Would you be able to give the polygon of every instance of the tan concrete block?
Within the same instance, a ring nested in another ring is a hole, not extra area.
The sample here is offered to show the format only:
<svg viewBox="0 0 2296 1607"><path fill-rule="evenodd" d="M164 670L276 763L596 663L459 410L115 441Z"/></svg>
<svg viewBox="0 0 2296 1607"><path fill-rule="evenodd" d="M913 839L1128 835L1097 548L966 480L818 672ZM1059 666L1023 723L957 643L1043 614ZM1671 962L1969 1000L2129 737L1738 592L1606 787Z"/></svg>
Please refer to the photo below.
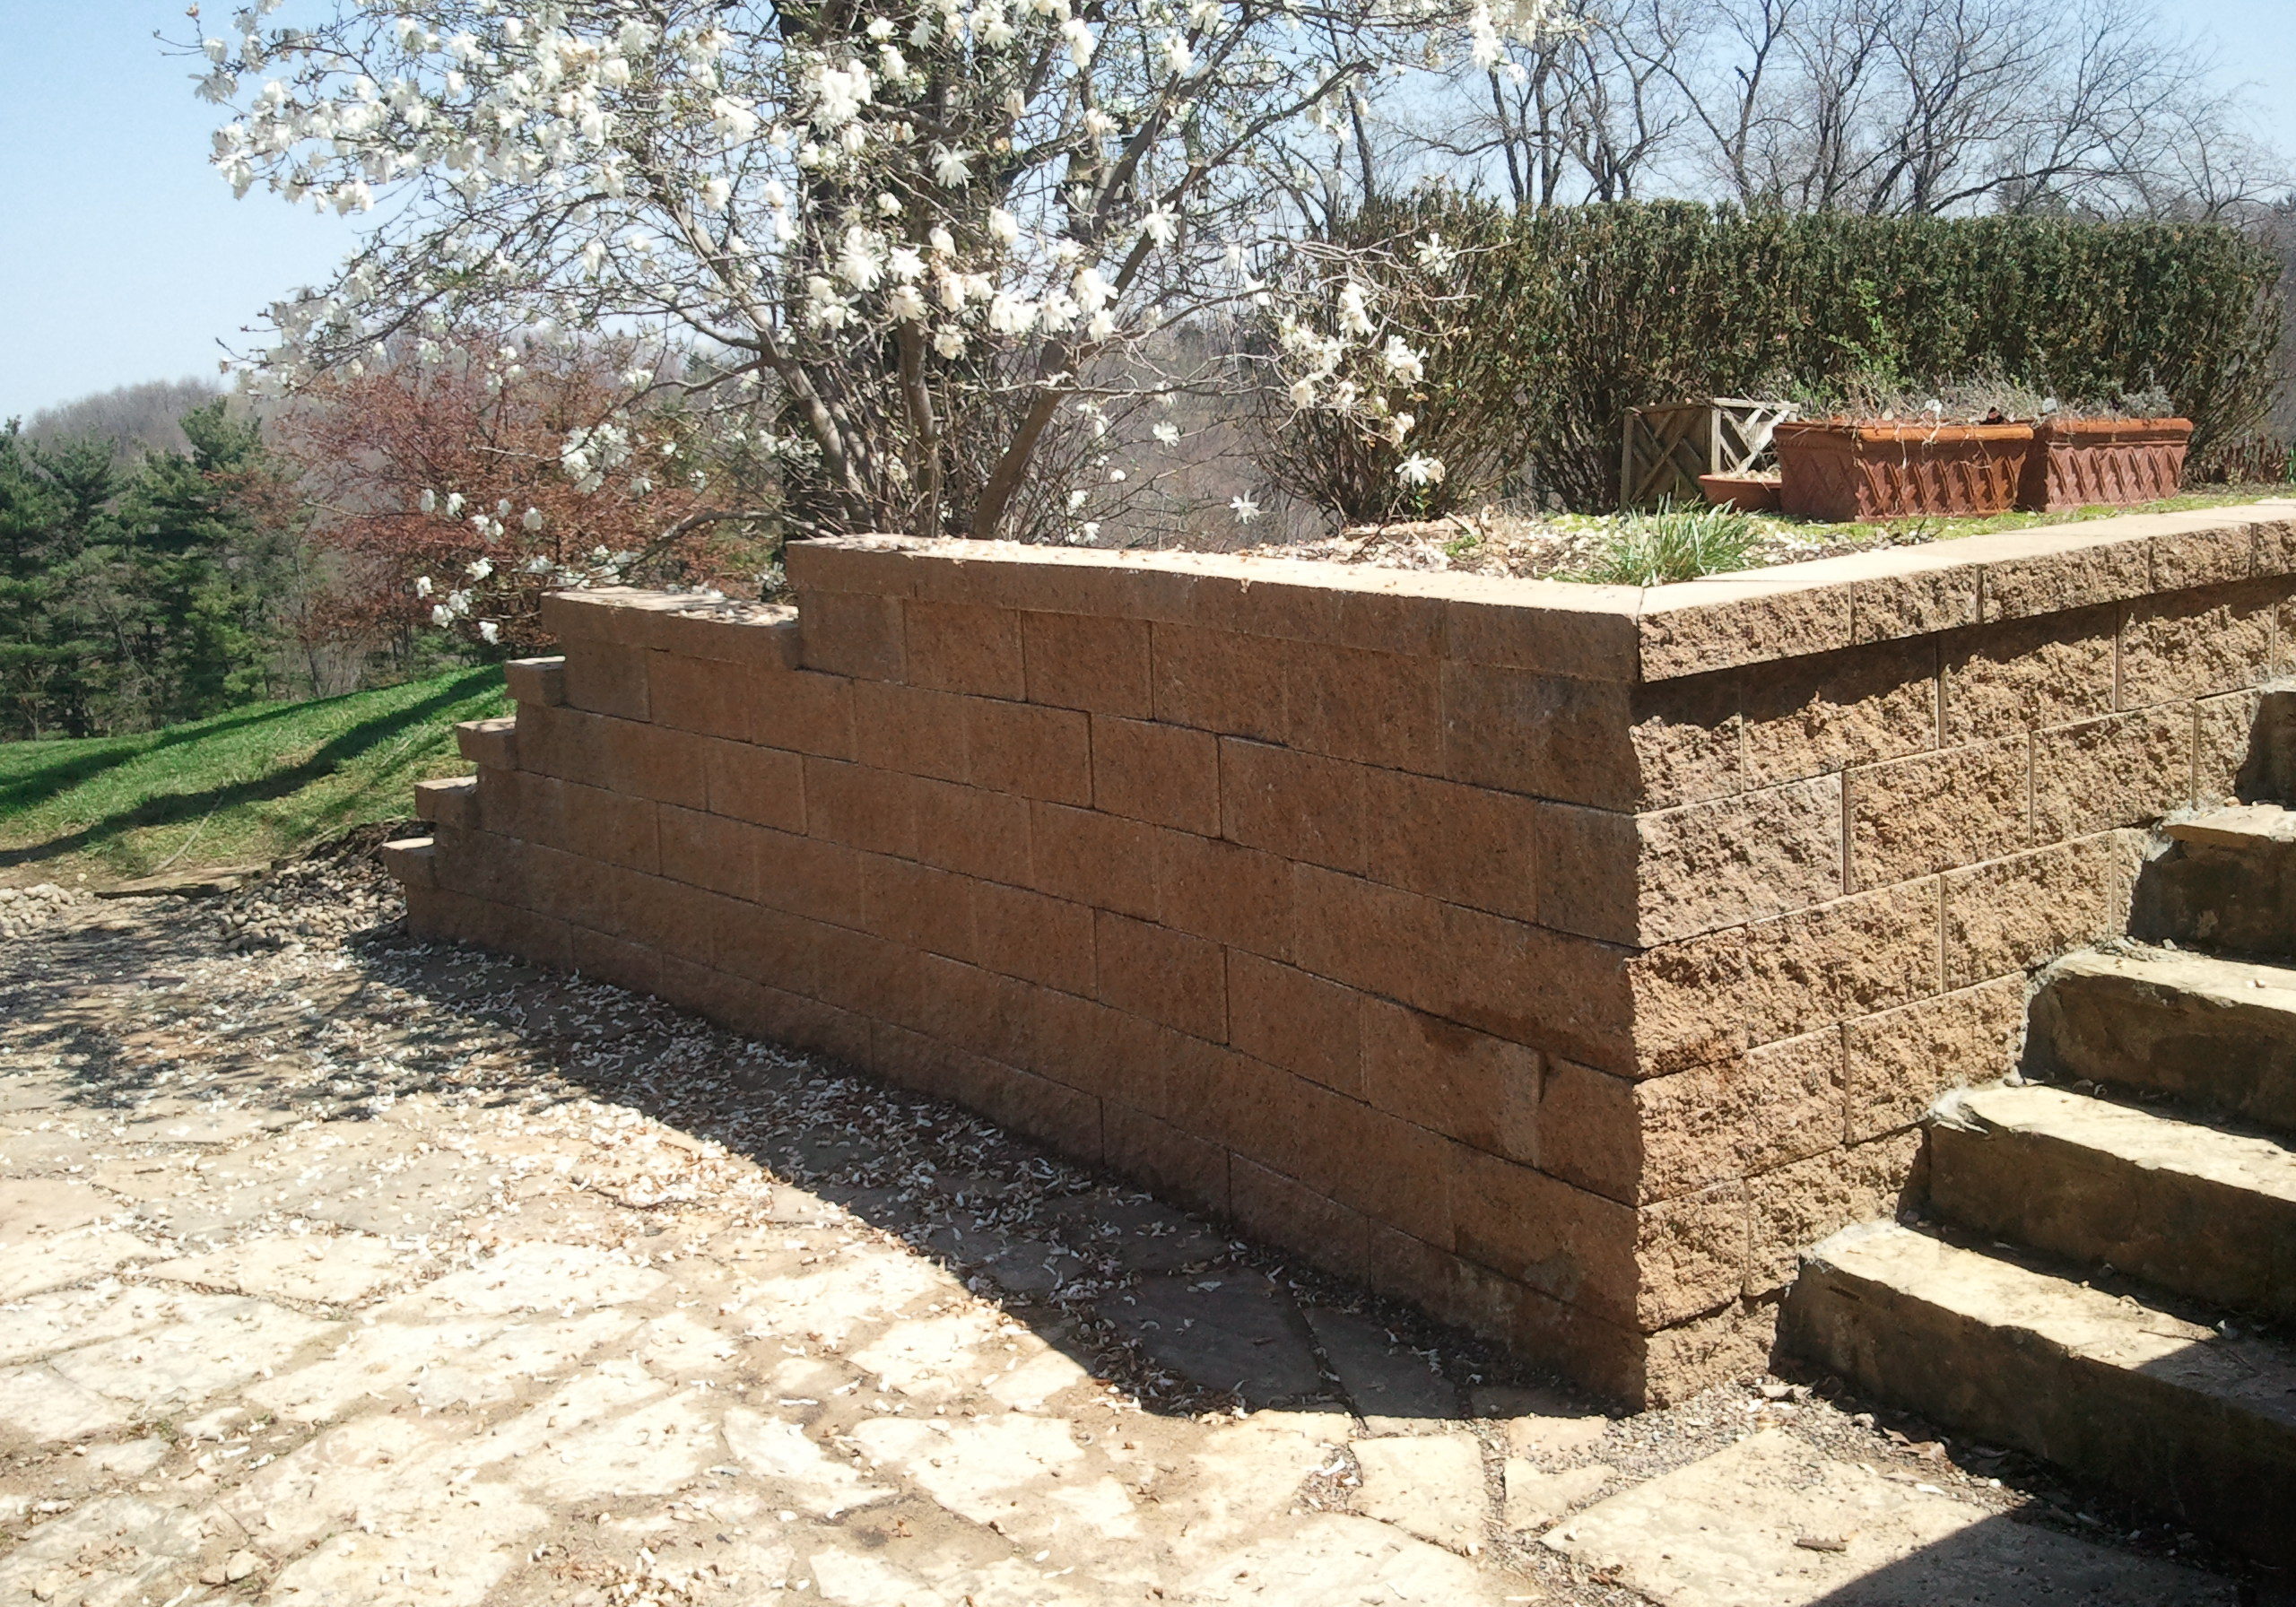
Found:
<svg viewBox="0 0 2296 1607"><path fill-rule="evenodd" d="M833 591L800 591L798 607L804 666L864 680L903 680L906 664L901 600L898 596Z"/></svg>
<svg viewBox="0 0 2296 1607"><path fill-rule="evenodd" d="M805 827L802 758L795 753L725 741L712 741L703 743L707 804L711 813L789 831L802 831Z"/></svg>
<svg viewBox="0 0 2296 1607"><path fill-rule="evenodd" d="M911 599L904 604L906 642L906 679L917 686L1018 700L1026 695L1020 615L1011 609L973 604L935 603Z"/></svg>
<svg viewBox="0 0 2296 1607"><path fill-rule="evenodd" d="M757 895L756 843L754 831L745 824L722 816L665 804L657 807L661 873L671 879L741 899L754 899Z"/></svg>
<svg viewBox="0 0 2296 1607"><path fill-rule="evenodd" d="M1369 1220L1395 1228L1443 1250L1454 1249L1456 1238L1449 1191L1452 1174L1451 1152L1462 1146L1405 1120L1361 1104L1343 1100L1334 1110L1339 1120L1325 1129L1333 1135L1324 1151L1325 1168L1309 1180L1343 1204L1363 1214Z"/></svg>
<svg viewBox="0 0 2296 1607"><path fill-rule="evenodd" d="M2028 740L2021 736L1860 768L1847 776L1851 886L1861 891L2017 851L2031 841L2031 769Z"/></svg>
<svg viewBox="0 0 2296 1607"><path fill-rule="evenodd" d="M1287 657L1288 743L1293 747L1370 765L1428 773L1441 771L1443 740L1440 669L1435 658L1374 652L1305 642L1292 644Z"/></svg>
<svg viewBox="0 0 2296 1607"><path fill-rule="evenodd" d="M652 874L659 866L656 803L647 799L573 784L562 784L561 824L564 847L578 856Z"/></svg>
<svg viewBox="0 0 2296 1607"><path fill-rule="evenodd" d="M1992 977L2029 969L2073 949L2118 934L2113 920L2112 901L2117 863L2110 834L2100 834L1956 871L1943 877L1944 986L1958 989Z"/></svg>
<svg viewBox="0 0 2296 1607"><path fill-rule="evenodd" d="M1105 1164L1160 1196L1193 1208L1222 1214L1231 1214L1229 1178L1230 1151L1219 1145L1112 1099L1102 1103Z"/></svg>
<svg viewBox="0 0 2296 1607"><path fill-rule="evenodd" d="M917 857L926 863L991 881L1019 886L1028 885L1032 873L1028 800L944 781L919 778L914 785L918 819Z"/></svg>
<svg viewBox="0 0 2296 1607"><path fill-rule="evenodd" d="M1853 584L1813 585L1806 578L1768 578L1757 572L1671 585L1646 592L1640 617L1641 673L1646 681L1686 676L1758 661L1815 655L1848 646L1851 643Z"/></svg>
<svg viewBox="0 0 2296 1607"><path fill-rule="evenodd" d="M1639 1370L1639 1402L1646 1410L1680 1404L1718 1384L1757 1380L1768 1371L1774 1353L1780 1302L1774 1296L1740 1300L1722 1309L1651 1333L1644 1342Z"/></svg>
<svg viewBox="0 0 2296 1607"><path fill-rule="evenodd" d="M489 770L483 772L473 802L472 819L463 830L482 830L504 838L557 847L564 842L562 798L565 782L522 770Z"/></svg>
<svg viewBox="0 0 2296 1607"><path fill-rule="evenodd" d="M601 718L590 727L587 755L596 767L595 775L575 777L609 789L691 808L705 808L708 797L707 751L710 739L665 725Z"/></svg>
<svg viewBox="0 0 2296 1607"><path fill-rule="evenodd" d="M1095 1166L1101 1160L1101 1110L1099 1099L1036 1075L978 1057L966 1057L954 1061L952 1070L958 1073L950 1085L953 1097L1001 1124L1071 1158Z"/></svg>
<svg viewBox="0 0 2296 1607"><path fill-rule="evenodd" d="M1583 682L1502 667L1448 661L1441 666L1445 776L1470 785L1616 808L1633 808L1643 790L1629 729L1634 724L1630 690L1614 683ZM1669 741L1683 735L1663 720L1652 720L1654 733ZM1731 764L1735 769L1736 733L1734 715L1728 728Z"/></svg>
<svg viewBox="0 0 2296 1607"><path fill-rule="evenodd" d="M517 703L551 707L565 703L564 655L509 661L504 666L508 694Z"/></svg>
<svg viewBox="0 0 2296 1607"><path fill-rule="evenodd" d="M1543 1058L1537 1051L1379 998L1359 995L1362 1097L1375 1107L1418 1125L1505 1159L1535 1164L1540 1151Z"/></svg>
<svg viewBox="0 0 2296 1607"><path fill-rule="evenodd" d="M1783 783L1933 750L1937 744L1937 658L1934 639L1892 642L1742 670L1727 679L1737 687L1744 720L1745 771L1749 786Z"/></svg>
<svg viewBox="0 0 2296 1607"><path fill-rule="evenodd" d="M478 823L478 790L480 778L476 775L418 782L413 789L416 817L452 830L475 830Z"/></svg>
<svg viewBox="0 0 2296 1607"><path fill-rule="evenodd" d="M1625 951L1302 864L1295 867L1295 963L1319 975L1506 1038L1602 1064L1631 1059L1631 1002Z"/></svg>
<svg viewBox="0 0 2296 1607"><path fill-rule="evenodd" d="M1035 1061L1036 995L1041 991L1031 984L945 956L928 951L918 958L915 1014L900 1022L944 1043L1018 1069L1025 1069Z"/></svg>
<svg viewBox="0 0 2296 1607"><path fill-rule="evenodd" d="M1619 942L1633 942L1640 929L1639 874L1639 840L1637 816L1617 811L1557 804L1541 804L1537 828L1536 904L1538 924L1559 931Z"/></svg>
<svg viewBox="0 0 2296 1607"><path fill-rule="evenodd" d="M985 699L970 699L967 712L972 782L978 786L1022 797L1075 805L1088 805L1093 801L1090 717L1076 711Z"/></svg>
<svg viewBox="0 0 2296 1607"><path fill-rule="evenodd" d="M852 683L851 696L855 751L861 762L878 769L956 782L969 782L972 777L970 700L956 694L895 682L861 681Z"/></svg>
<svg viewBox="0 0 2296 1607"><path fill-rule="evenodd" d="M828 1003L872 1020L891 1021L915 1016L918 966L923 957L907 946L866 933L816 923L808 934L814 946L819 996Z"/></svg>
<svg viewBox="0 0 2296 1607"><path fill-rule="evenodd" d="M1135 718L1148 718L1153 708L1151 682L1150 625L1146 621L1057 613L1030 612L1020 615L1027 701Z"/></svg>
<svg viewBox="0 0 2296 1607"><path fill-rule="evenodd" d="M1231 1212L1252 1233L1341 1277L1362 1278L1368 1270L1370 1225L1363 1216L1252 1160L1231 1156L1229 1169Z"/></svg>
<svg viewBox="0 0 2296 1607"><path fill-rule="evenodd" d="M1361 871L1364 863L1364 769L1352 764L1280 747L1231 738L1222 741L1220 756L1222 835L1237 843L1336 869Z"/></svg>
<svg viewBox="0 0 2296 1607"><path fill-rule="evenodd" d="M757 895L761 902L820 921L855 926L860 919L860 856L856 849L825 838L800 836L761 828L754 830L752 842L757 869Z"/></svg>
<svg viewBox="0 0 2296 1607"><path fill-rule="evenodd" d="M521 770L575 780L595 777L597 767L589 755L594 732L604 723L601 717L562 706L524 703L517 708L516 746Z"/></svg>
<svg viewBox="0 0 2296 1607"><path fill-rule="evenodd" d="M1293 891L1292 863L1280 856L1224 841L1174 831L1162 833L1158 842L1159 911L1161 923L1178 930L1275 960L1289 960L1292 949Z"/></svg>
<svg viewBox="0 0 2296 1607"><path fill-rule="evenodd" d="M747 743L752 737L751 711L757 699L756 677L742 666L714 660L684 657L657 650L648 662L649 708L655 721L670 727Z"/></svg>
<svg viewBox="0 0 2296 1607"><path fill-rule="evenodd" d="M1636 1260L1639 1274L1632 1315L1595 1307L1597 1313L1649 1333L1718 1308L1738 1294L1744 1281L1749 1257L1749 1183L1731 1182L1717 1185L1695 1194L1641 1207L1637 1212Z"/></svg>
<svg viewBox="0 0 2296 1607"><path fill-rule="evenodd" d="M802 592L822 591L875 594L897 597L910 595L924 561L902 545L874 535L791 543L785 551L785 567L792 586Z"/></svg>
<svg viewBox="0 0 2296 1607"><path fill-rule="evenodd" d="M2195 704L2196 740L2193 803L2204 807L2237 802L2239 777L2256 736L2262 696L2257 691L2241 691L2222 697L2201 699Z"/></svg>
<svg viewBox="0 0 2296 1607"><path fill-rule="evenodd" d="M651 616L648 646L682 657L712 661L750 671L779 673L796 669L802 662L802 636L795 607L736 598L716 600L686 598L685 606Z"/></svg>
<svg viewBox="0 0 2296 1607"><path fill-rule="evenodd" d="M1204 1091L1218 1080L1206 1071L1202 1055L1230 1056L1232 1051L1204 1043L1159 1023L1092 1000L1039 986L1031 993L1033 1060L1022 1068L1104 1099L1121 1100L1136 1110L1180 1125L1199 1136L1218 1136Z"/></svg>
<svg viewBox="0 0 2296 1607"><path fill-rule="evenodd" d="M2195 731L2190 708L2173 704L2041 731L2032 736L2034 836L2036 841L2063 840L2104 830L2149 822L2188 802L2193 789Z"/></svg>
<svg viewBox="0 0 2296 1607"><path fill-rule="evenodd" d="M578 925L570 929L570 956L573 973L640 993L652 994L660 990L661 957L650 948L630 943Z"/></svg>
<svg viewBox="0 0 2296 1607"><path fill-rule="evenodd" d="M1762 1296L1793 1282L1801 1254L1839 1229L1864 1221L1892 1218L1900 1207L1918 1202L1921 1193L1917 1174L1923 1142L1918 1131L1900 1134L1813 1157L1751 1179L1746 1186L1750 1242L1744 1289L1749 1296Z"/></svg>
<svg viewBox="0 0 2296 1607"><path fill-rule="evenodd" d="M1717 675L1625 689L1631 785L1615 797L1548 792L1548 796L1646 811L1729 795L1760 784L1746 763L1747 722L1744 710L1744 689L1738 676ZM1572 762L1582 764L1599 759L1599 751L1578 753ZM1606 751L1610 738L1602 733L1602 747Z"/></svg>
<svg viewBox="0 0 2296 1607"><path fill-rule="evenodd" d="M709 964L713 969L752 983L768 986L793 995L810 995L818 991L820 951L813 939L814 924L787 912L759 905L733 903L709 930Z"/></svg>
<svg viewBox="0 0 2296 1607"><path fill-rule="evenodd" d="M1942 644L1943 741L1952 746L2100 717L2113 711L2118 611L2106 608L2022 620L1952 634Z"/></svg>
<svg viewBox="0 0 2296 1607"><path fill-rule="evenodd" d="M598 641L570 641L564 673L566 701L570 706L594 713L641 722L651 717L648 673L651 654L646 647Z"/></svg>
<svg viewBox="0 0 2296 1607"><path fill-rule="evenodd" d="M1392 769L1368 769L1363 772L1364 873L1373 881L1525 920L1538 920L1539 802L1521 796Z"/></svg>
<svg viewBox="0 0 2296 1607"><path fill-rule="evenodd" d="M904 857L915 857L918 842L917 792L914 778L898 772L810 757L804 760L804 786L808 834L868 851Z"/></svg>
<svg viewBox="0 0 2296 1607"><path fill-rule="evenodd" d="M1844 1077L1840 1030L1829 1027L1804 1037L1763 1046L1735 1060L1637 1081L1562 1061L1551 1062L1540 1107L1540 1168L1608 1197L1639 1204L1674 1198L1839 1145L1843 1124Z"/></svg>
<svg viewBox="0 0 2296 1607"><path fill-rule="evenodd" d="M1162 861L1163 829L1094 812L1044 803L1031 804L1031 886L1049 894L1147 920L1155 920L1161 912L1159 868Z"/></svg>
<svg viewBox="0 0 2296 1607"><path fill-rule="evenodd" d="M753 739L760 744L821 757L850 760L857 753L851 698L852 682L846 677L807 670L759 678L757 700L752 710Z"/></svg>
<svg viewBox="0 0 2296 1607"><path fill-rule="evenodd" d="M2247 525L2223 528L2155 535L2151 541L2151 589L2156 592L2184 590L2246 581L2256 571L2259 531Z"/></svg>
<svg viewBox="0 0 2296 1607"><path fill-rule="evenodd" d="M1991 621L2059 613L2141 596L2152 588L2150 554L2147 541L2037 535L2028 538L2035 550L2030 556L2001 558L1987 564L1983 579L1982 618Z"/></svg>
<svg viewBox="0 0 2296 1607"><path fill-rule="evenodd" d="M1746 1230L1744 1185L1729 1184L1679 1202L1637 1210L1523 1167L1462 1147L1455 1151L1451 1194L1457 1253L1541 1294L1632 1329L1646 1329L1717 1307L1737 1293L1745 1264Z"/></svg>
<svg viewBox="0 0 2296 1607"><path fill-rule="evenodd" d="M2279 587L2268 585L2224 587L2144 598L2130 605L2122 632L2118 706L2125 709L2239 690L2257 683L2267 673Z"/></svg>
<svg viewBox="0 0 2296 1607"><path fill-rule="evenodd" d="M1633 1063L1609 1068L1650 1074L1731 1057L1751 1046L1796 1037L1940 992L1939 889L1935 881L1920 881L1847 898L1826 906L1652 950L1625 963L1634 999Z"/></svg>
<svg viewBox="0 0 2296 1607"><path fill-rule="evenodd" d="M473 764L500 770L514 770L518 768L516 736L517 721L512 717L460 722L454 727L459 755Z"/></svg>
<svg viewBox="0 0 2296 1607"><path fill-rule="evenodd" d="M1847 1103L1845 1142L1854 1143L1912 1126L1947 1089L1995 1081L2017 1067L2025 1031L2027 980L2020 972L1848 1023L1844 1029Z"/></svg>
<svg viewBox="0 0 2296 1607"><path fill-rule="evenodd" d="M1090 995L1095 988L1094 912L1088 907L1020 888L980 882L972 888L973 959L985 968L1073 995Z"/></svg>
<svg viewBox="0 0 2296 1607"><path fill-rule="evenodd" d="M434 890L438 885L435 842L426 837L396 839L384 845L380 856L385 872L408 890ZM447 908L443 903L436 908Z"/></svg>
<svg viewBox="0 0 2296 1607"><path fill-rule="evenodd" d="M1157 623L1152 629L1152 701L1155 719L1217 733L1281 742L1288 736L1287 662L1291 644L1194 627Z"/></svg>
<svg viewBox="0 0 2296 1607"><path fill-rule="evenodd" d="M1364 1099L1364 1072L1359 1026L1361 995L1349 987L1249 954L1229 951L1226 980L1230 1023L1229 1041L1244 1053L1358 1099Z"/></svg>
<svg viewBox="0 0 2296 1607"><path fill-rule="evenodd" d="M1176 725L1094 714L1091 718L1091 799L1093 806L1104 812L1167 826L1208 837L1217 835L1221 828L1219 740L1209 733Z"/></svg>
<svg viewBox="0 0 2296 1607"><path fill-rule="evenodd" d="M1097 994L1102 1002L1161 1022L1209 1042L1226 1042L1229 1035L1229 1013L1222 950L1215 943L1104 909L1096 917Z"/></svg>
<svg viewBox="0 0 2296 1607"><path fill-rule="evenodd" d="M1641 603L1639 587L1578 586L1544 593L1535 605L1526 603L1523 589L1509 579L1453 574L1444 577L1445 653L1465 662L1622 682L1632 682L1639 673L1639 633L1634 616Z"/></svg>
<svg viewBox="0 0 2296 1607"><path fill-rule="evenodd" d="M1617 935L1645 947L1827 902L1842 893L1843 783L1836 775L1636 817L1638 914L1634 930Z"/></svg>
<svg viewBox="0 0 2296 1607"><path fill-rule="evenodd" d="M862 926L876 934L932 953L968 961L973 955L972 879L922 864L866 853L861 860ZM958 1038L961 1046L987 1052L982 1045Z"/></svg>

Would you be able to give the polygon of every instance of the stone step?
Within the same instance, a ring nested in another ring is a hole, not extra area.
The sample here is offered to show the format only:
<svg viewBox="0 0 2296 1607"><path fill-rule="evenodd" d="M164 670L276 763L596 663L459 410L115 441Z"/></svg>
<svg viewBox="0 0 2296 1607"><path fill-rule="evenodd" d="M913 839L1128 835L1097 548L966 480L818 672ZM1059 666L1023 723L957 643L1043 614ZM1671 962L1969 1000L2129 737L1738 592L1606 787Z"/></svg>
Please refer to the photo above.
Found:
<svg viewBox="0 0 2296 1607"><path fill-rule="evenodd" d="M2231 952L2281 956L2296 955L2296 812L2273 804L2230 806L2162 824L2170 848L2146 863L2138 880L2131 923L2132 934L2148 940L2174 942Z"/></svg>
<svg viewBox="0 0 2296 1607"><path fill-rule="evenodd" d="M2056 1081L2084 1080L2167 1095L2186 1105L2296 1134L2296 969L2170 950L2136 952L2088 951L2069 956L2046 975L2031 1005L2030 1064Z"/></svg>
<svg viewBox="0 0 2296 1607"><path fill-rule="evenodd" d="M2085 1267L2107 1267L2213 1306L2278 1318L2296 1317L2296 1152L2274 1139L2248 1136L2053 1087L1983 1089L1954 1099L1932 1122L1929 1134L1930 1204L1946 1219Z"/></svg>
<svg viewBox="0 0 2296 1607"><path fill-rule="evenodd" d="M2245 1331L2231 1338L2148 1303L2112 1295L1888 1222L1847 1229L1808 1252L1784 1309L1780 1338L1788 1349L1869 1393L1978 1439L2016 1447L2130 1496L2262 1561L2283 1567L2296 1562L2296 1348Z"/></svg>

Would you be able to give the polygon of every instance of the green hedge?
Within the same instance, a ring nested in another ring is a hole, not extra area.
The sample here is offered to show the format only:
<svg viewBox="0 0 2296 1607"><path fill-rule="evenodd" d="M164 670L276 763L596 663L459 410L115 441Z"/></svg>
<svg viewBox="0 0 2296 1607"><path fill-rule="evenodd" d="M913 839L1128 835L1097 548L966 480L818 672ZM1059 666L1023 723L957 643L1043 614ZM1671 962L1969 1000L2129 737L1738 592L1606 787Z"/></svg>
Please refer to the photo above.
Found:
<svg viewBox="0 0 2296 1607"><path fill-rule="evenodd" d="M1616 501L1621 422L1631 407L1711 395L1755 395L1783 379L1816 391L1855 379L1929 388L1990 374L2069 398L2105 398L2159 387L2194 421L2196 459L2256 430L2273 405L2281 314L2276 254L2233 228L2211 224L2088 222L2039 219L1892 220L1835 213L1755 213L1678 203L1559 209L1519 216L1455 198L1386 206L1349 220L1348 238L1385 250L1387 274L1420 273L1400 243L1434 230L1465 250L1451 276L1475 301L1466 347L1439 347L1431 359L1427 389L1440 395L1454 374L1488 406L1493 368L1503 369L1522 427L1514 465L1574 508L1606 508ZM1463 482L1446 488L1456 502L1490 490Z"/></svg>

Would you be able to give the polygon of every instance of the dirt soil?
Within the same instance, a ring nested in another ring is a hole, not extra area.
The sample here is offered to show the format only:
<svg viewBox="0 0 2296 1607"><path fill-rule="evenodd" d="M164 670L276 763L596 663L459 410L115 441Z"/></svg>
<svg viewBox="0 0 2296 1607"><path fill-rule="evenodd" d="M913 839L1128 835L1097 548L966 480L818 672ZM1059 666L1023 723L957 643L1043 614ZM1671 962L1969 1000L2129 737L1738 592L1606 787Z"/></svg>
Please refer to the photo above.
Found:
<svg viewBox="0 0 2296 1607"><path fill-rule="evenodd" d="M1564 578L1586 569L1618 524L1608 517L1561 515L1531 518L1487 509L1474 515L1459 514L1435 520L1349 528L1335 535L1298 543L1265 544L1246 549L1253 555L1423 571L1451 571L1513 578ZM1757 517L1746 568L1763 568L1935 541L1943 526L1909 522L1892 526L1827 526Z"/></svg>
<svg viewBox="0 0 2296 1607"><path fill-rule="evenodd" d="M1474 1342L934 1102L727 1033L646 998L403 935L395 896L361 843L217 899L43 899L0 948L0 1603L174 1607L231 1601L631 1607L815 1600L859 1607L1053 1607L1110 1602L1356 1603L2224 1603L2259 1598L2198 1542L1992 1448L1954 1442L1802 1378L1752 1379L1667 1411L1622 1416ZM1717 1498L1731 1521L1653 1525L1646 1507L1694 1514Z"/></svg>

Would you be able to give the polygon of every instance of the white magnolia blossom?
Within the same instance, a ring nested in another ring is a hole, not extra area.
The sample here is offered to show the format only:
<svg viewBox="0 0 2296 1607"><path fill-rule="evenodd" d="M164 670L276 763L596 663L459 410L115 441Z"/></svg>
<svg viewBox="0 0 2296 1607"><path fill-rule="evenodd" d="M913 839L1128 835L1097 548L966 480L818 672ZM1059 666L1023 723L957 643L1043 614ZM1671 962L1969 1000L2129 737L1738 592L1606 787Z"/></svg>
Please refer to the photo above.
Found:
<svg viewBox="0 0 2296 1607"><path fill-rule="evenodd" d="M230 186L362 219L362 245L335 279L270 308L276 343L253 366L281 390L356 361L451 362L461 330L550 326L571 342L635 328L678 343L675 360L631 381L617 413L569 435L557 466L577 488L596 491L639 416L667 393L695 412L790 421L812 499L796 516L818 528L1000 531L1039 507L1060 512L1064 486L1028 491L1036 473L1091 477L1090 447L1044 467L1071 426L1062 401L1109 373L1149 373L1161 310L1268 306L1271 291L1236 266L1297 228L1282 205L1305 149L1330 142L1331 109L1434 30L1514 39L1547 23L1550 0L1298 0L1276 8L1193 0L865 0L817 27L744 0L296 0L293 26L266 22L279 0L257 0L233 25L187 42L204 96L233 112L213 138L213 163ZM1356 404L1352 352L1409 353L1389 378L1405 378L1419 352L1387 340L1364 295L1320 326L1344 353L1310 358L1314 404ZM464 517L457 498L424 493L423 509Z"/></svg>

